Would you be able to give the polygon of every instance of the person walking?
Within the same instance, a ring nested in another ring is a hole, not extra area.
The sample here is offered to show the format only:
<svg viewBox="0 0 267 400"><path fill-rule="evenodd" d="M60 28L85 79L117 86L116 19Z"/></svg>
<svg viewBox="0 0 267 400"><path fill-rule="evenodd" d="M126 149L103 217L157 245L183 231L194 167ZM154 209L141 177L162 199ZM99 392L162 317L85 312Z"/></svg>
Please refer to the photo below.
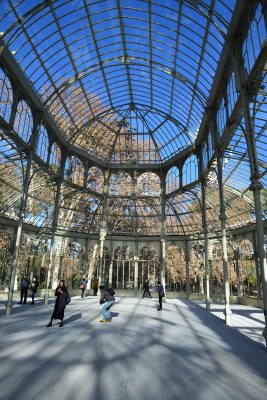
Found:
<svg viewBox="0 0 267 400"><path fill-rule="evenodd" d="M50 322L45 326L49 327L53 325L52 324L53 319L57 319L61 320L59 327L63 327L64 314L65 308L69 301L69 295L67 287L65 286L65 282L64 280L60 280L59 285L56 289L55 293L56 299L54 310L51 317Z"/></svg>
<svg viewBox="0 0 267 400"><path fill-rule="evenodd" d="M32 294L31 295L32 300L31 304L35 304L34 303L35 294L37 293L37 291L39 284L38 280L36 276L34 276L31 283Z"/></svg>
<svg viewBox="0 0 267 400"><path fill-rule="evenodd" d="M20 300L19 304L26 304L27 300L27 296L29 287L31 283L31 282L27 276L25 275L24 274L21 280L20 291Z"/></svg>
<svg viewBox="0 0 267 400"><path fill-rule="evenodd" d="M105 288L105 286L101 285L99 287L101 293L100 302L101 306L102 304L102 311L103 319L100 320L101 323L104 323L111 322L112 319L110 311L111 305L112 307L115 302L115 296L114 298L115 291L111 288Z"/></svg>
<svg viewBox="0 0 267 400"><path fill-rule="evenodd" d="M149 280L146 280L144 284L144 288L143 297L144 298L146 293L148 293L148 294L151 299L151 295L149 285Z"/></svg>
<svg viewBox="0 0 267 400"><path fill-rule="evenodd" d="M88 280L84 277L83 277L80 283L79 287L81 290L81 298L84 298L84 294L86 287L86 286L88 282Z"/></svg>
<svg viewBox="0 0 267 400"><path fill-rule="evenodd" d="M156 287L156 291L158 292L159 302L159 306L158 311L162 311L162 298L165 297L164 287L163 286L160 281L158 281Z"/></svg>

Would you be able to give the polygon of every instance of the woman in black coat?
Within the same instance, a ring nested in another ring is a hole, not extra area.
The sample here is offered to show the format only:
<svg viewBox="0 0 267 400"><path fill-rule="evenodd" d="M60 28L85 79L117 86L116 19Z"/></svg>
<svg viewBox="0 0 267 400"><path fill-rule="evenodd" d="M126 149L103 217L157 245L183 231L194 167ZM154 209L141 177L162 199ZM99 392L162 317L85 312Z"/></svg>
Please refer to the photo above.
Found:
<svg viewBox="0 0 267 400"><path fill-rule="evenodd" d="M55 292L56 300L53 313L51 317L51 319L47 326L48 327L52 326L52 323L53 319L57 319L61 320L61 324L60 322L59 327L63 327L64 312L65 308L68 303L69 295L67 287L65 285L65 281L61 280L58 287L57 287Z"/></svg>

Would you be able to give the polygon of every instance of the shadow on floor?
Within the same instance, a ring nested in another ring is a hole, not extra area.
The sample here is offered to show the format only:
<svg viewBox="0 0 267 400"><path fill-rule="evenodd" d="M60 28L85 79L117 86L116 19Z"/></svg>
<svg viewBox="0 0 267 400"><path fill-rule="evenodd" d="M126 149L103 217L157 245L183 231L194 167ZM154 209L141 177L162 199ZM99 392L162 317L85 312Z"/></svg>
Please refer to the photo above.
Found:
<svg viewBox="0 0 267 400"><path fill-rule="evenodd" d="M112 318L120 316L119 315L119 313L115 312L111 312L111 316Z"/></svg>
<svg viewBox="0 0 267 400"><path fill-rule="evenodd" d="M44 304L44 299L37 299L34 304L31 304L31 300L30 300L25 304L19 304L19 299L16 299L13 301L12 314L18 314L24 312L22 311L26 311L34 309L37 307L45 305ZM0 317L3 316L5 316L6 310L6 300L0 300ZM55 299L53 298L49 299L48 305L49 304L53 304L55 301Z"/></svg>
<svg viewBox="0 0 267 400"><path fill-rule="evenodd" d="M68 324L74 321L78 320L82 318L82 314L80 313L76 313L78 314L71 315L69 318L65 319L64 320L64 325Z"/></svg>

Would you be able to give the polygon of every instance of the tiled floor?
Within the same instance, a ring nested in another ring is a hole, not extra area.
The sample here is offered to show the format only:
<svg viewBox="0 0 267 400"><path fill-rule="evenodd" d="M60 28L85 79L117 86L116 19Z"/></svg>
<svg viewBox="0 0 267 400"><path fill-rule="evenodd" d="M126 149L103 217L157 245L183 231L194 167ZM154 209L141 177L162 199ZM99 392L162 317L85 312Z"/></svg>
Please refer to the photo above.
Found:
<svg viewBox="0 0 267 400"><path fill-rule="evenodd" d="M102 312L95 296L82 300L77 297L72 300L65 313L65 324L63 328L58 328L58 322L50 328L45 327L53 310L53 305L45 306L22 306L10 317L0 316L0 400L44 400L48 399L65 400L175 400L179 399L198 400L267 400L267 356L261 336L262 327L261 310L238 306L232 307L232 322L235 327L226 326L222 320L214 315L223 316L223 307L216 304L212 308L212 313L207 312L202 305L192 301L168 300L164 303L163 312L157 311L157 299L118 298L112 309L113 315L112 323L102 325L99 321ZM243 331L251 336L242 335Z"/></svg>
<svg viewBox="0 0 267 400"><path fill-rule="evenodd" d="M246 306L238 305L231 305L231 309L230 326L236 329L241 333L261 344L265 346L265 340L262 334L264 327L264 317L263 310L258 308ZM212 304L210 310L212 314L224 321L225 320L224 309L224 305L216 304ZM199 302L197 303L206 308L205 304Z"/></svg>

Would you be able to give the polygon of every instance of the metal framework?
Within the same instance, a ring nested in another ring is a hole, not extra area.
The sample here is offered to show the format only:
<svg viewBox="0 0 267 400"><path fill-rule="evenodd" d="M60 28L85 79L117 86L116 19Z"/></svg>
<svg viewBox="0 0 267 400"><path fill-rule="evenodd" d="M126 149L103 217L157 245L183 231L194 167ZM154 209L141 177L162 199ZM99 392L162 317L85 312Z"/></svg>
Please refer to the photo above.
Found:
<svg viewBox="0 0 267 400"><path fill-rule="evenodd" d="M70 0L26 1L0 0L0 215L2 243L13 242L12 253L10 290L15 286L20 267L20 249L26 236L38 251L44 256L38 261L46 276L46 299L50 283L54 284L62 272L62 261L71 243L79 243L83 255L75 265L76 270L113 283L123 274L123 285L128 280L130 286L137 287L149 273L140 262L143 258L141 250L149 241L158 255L159 275L172 287L172 278L181 280L174 287L184 288L188 292L198 286L207 293L207 308L210 288L216 287L211 269L214 245L222 247L224 289L228 298L229 273L233 257L228 252L226 244L242 242L245 235L252 245L257 289L266 310L267 304L266 239L267 223L267 130L266 71L267 1L193 0L84 0L76 2ZM184 285L181 272L173 269L174 261L169 251L177 246L173 252L180 260L183 253ZM194 256L199 241L203 249L203 259L199 265ZM131 257L119 260L120 249L131 248ZM6 263L1 261L4 266L0 276L3 288L7 283L5 279ZM127 279L119 266L128 264L129 268ZM6 311L11 312L12 293ZM226 301L226 316L231 315ZM240 293L240 283L237 275L236 281ZM208 278L203 286L204 275Z"/></svg>

